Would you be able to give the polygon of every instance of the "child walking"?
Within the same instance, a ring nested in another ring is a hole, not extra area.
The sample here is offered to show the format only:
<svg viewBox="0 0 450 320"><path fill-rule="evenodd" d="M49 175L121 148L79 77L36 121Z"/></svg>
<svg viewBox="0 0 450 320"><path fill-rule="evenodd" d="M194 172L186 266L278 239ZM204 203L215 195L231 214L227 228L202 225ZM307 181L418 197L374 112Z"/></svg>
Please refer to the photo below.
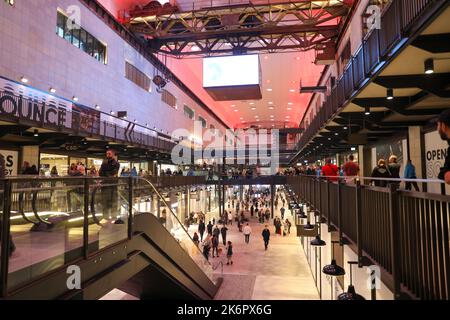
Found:
<svg viewBox="0 0 450 320"><path fill-rule="evenodd" d="M233 253L232 242L230 241L228 241L227 252L227 265L233 264L232 257Z"/></svg>

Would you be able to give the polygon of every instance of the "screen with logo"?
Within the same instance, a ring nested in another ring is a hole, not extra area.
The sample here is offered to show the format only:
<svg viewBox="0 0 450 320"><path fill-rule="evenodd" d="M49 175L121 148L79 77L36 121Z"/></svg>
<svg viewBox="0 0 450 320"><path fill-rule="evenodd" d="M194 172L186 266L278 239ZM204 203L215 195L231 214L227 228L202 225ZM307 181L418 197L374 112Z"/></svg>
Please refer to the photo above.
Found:
<svg viewBox="0 0 450 320"><path fill-rule="evenodd" d="M260 81L260 76L259 55L242 55L240 56L214 57L203 59L203 87L207 88L248 85L259 85Z"/></svg>

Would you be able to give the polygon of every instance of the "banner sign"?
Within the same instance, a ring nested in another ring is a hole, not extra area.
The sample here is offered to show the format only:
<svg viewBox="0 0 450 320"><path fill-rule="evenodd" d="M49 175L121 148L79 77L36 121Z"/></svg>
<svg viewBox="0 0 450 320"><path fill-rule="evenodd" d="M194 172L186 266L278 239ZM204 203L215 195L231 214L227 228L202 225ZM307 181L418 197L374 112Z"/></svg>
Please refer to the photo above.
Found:
<svg viewBox="0 0 450 320"><path fill-rule="evenodd" d="M5 176L17 176L18 172L18 152L16 151L4 150L0 150L0 155L1 153L4 157L5 161Z"/></svg>
<svg viewBox="0 0 450 320"><path fill-rule="evenodd" d="M97 110L80 105L76 104L73 104L72 107L73 112L72 117L72 127L78 130L89 133L94 134L100 134L100 119L101 113Z"/></svg>
<svg viewBox="0 0 450 320"><path fill-rule="evenodd" d="M440 168L444 165L447 152L449 146L447 142L441 139L441 138L437 131L435 131L425 134L425 150L426 172L426 179L437 179L440 171ZM441 185L434 183L428 183L428 192L441 194ZM450 194L448 186L447 188L447 194Z"/></svg>
<svg viewBox="0 0 450 320"><path fill-rule="evenodd" d="M0 117L7 117L15 119L26 120L38 123L37 126L55 126L68 128L72 127L71 111L72 107L72 103L28 87L0 78Z"/></svg>

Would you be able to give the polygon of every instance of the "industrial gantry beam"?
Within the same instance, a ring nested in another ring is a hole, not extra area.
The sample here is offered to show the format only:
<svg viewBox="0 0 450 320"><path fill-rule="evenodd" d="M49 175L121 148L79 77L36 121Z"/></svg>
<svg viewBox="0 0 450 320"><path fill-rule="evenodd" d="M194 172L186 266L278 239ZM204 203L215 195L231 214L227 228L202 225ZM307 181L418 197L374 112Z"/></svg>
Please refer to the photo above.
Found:
<svg viewBox="0 0 450 320"><path fill-rule="evenodd" d="M353 4L353 0L322 0L316 1L304 0L276 4L240 5L235 5L223 7L214 7L186 12L179 12L174 9L165 14L162 10L140 10L130 11L123 22L130 30L144 38L152 51L180 57L194 55L204 55L239 54L254 52L274 52L294 50L306 50L315 49L319 52L334 50L335 41Z"/></svg>

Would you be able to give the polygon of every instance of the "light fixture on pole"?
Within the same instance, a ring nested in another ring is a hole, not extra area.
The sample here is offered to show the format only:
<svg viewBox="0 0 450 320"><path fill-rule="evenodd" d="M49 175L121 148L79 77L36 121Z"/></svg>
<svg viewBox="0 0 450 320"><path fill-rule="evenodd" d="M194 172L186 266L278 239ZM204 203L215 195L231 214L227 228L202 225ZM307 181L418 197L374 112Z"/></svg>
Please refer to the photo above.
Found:
<svg viewBox="0 0 450 320"><path fill-rule="evenodd" d="M337 264L334 255L334 248L336 243L339 243L339 241L332 241L332 260L331 264L324 266L322 272L330 276L341 276L345 275L345 270Z"/></svg>
<svg viewBox="0 0 450 320"><path fill-rule="evenodd" d="M38 129L34 129L34 137L38 137L39 136L39 132Z"/></svg>
<svg viewBox="0 0 450 320"><path fill-rule="evenodd" d="M365 115L367 116L371 114L370 109L370 107L365 107ZM331 140L330 138L329 140Z"/></svg>
<svg viewBox="0 0 450 320"><path fill-rule="evenodd" d="M352 266L359 263L356 261L349 261L348 263L350 266L350 284L347 291L343 293L338 296L338 300L366 300L364 297L356 293L355 287L353 286L352 279Z"/></svg>

